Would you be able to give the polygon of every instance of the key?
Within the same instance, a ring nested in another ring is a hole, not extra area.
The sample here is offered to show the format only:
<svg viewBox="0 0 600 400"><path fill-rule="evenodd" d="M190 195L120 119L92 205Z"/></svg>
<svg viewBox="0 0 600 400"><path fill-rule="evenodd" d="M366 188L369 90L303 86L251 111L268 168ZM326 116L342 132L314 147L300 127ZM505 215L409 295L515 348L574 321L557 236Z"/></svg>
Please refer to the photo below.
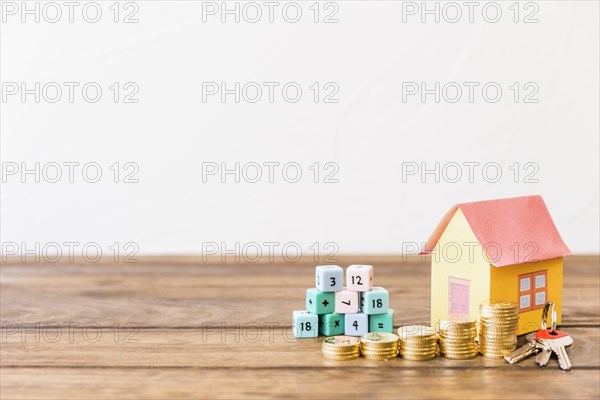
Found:
<svg viewBox="0 0 600 400"><path fill-rule="evenodd" d="M535 354L539 351L542 346L540 344L536 339L536 332L527 335L526 338L527 342L523 345L510 354L504 357L504 358L509 364L513 364L517 363L526 358Z"/></svg>
<svg viewBox="0 0 600 400"><path fill-rule="evenodd" d="M570 360L566 351L566 347L573 344L573 339L567 333L557 330L552 331L552 330L547 329L545 330L541 330L536 333L536 340L546 346L547 346L557 355L560 368L565 371L571 369L572 365Z"/></svg>
<svg viewBox="0 0 600 400"><path fill-rule="evenodd" d="M536 357L536 362L538 366L542 367L546 366L549 362L550 359L553 352L551 348L544 345L539 344L543 347Z"/></svg>

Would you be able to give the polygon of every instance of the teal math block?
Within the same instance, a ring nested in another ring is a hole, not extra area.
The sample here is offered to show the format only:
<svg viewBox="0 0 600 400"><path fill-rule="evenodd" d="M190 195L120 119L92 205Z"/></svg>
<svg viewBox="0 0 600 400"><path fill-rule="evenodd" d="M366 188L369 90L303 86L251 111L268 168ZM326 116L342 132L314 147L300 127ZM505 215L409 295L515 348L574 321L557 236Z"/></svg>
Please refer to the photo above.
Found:
<svg viewBox="0 0 600 400"><path fill-rule="evenodd" d="M369 320L369 332L384 332L393 333L393 320L394 310L389 308L387 314L382 314L370 315Z"/></svg>
<svg viewBox="0 0 600 400"><path fill-rule="evenodd" d="M303 311L293 311L293 319L292 328L294 337L299 338L314 338L318 336L318 326L319 322L318 315L314 314L311 314L306 311L302 310Z"/></svg>
<svg viewBox="0 0 600 400"><path fill-rule="evenodd" d="M371 291L365 292L361 292L361 311L367 315L384 314L388 312L389 304L389 292L385 289L381 287L373 287Z"/></svg>
<svg viewBox="0 0 600 400"><path fill-rule="evenodd" d="M327 314L319 315L319 333L325 336L329 336L344 335L344 314L339 314L333 313L331 314Z"/></svg>
<svg viewBox="0 0 600 400"><path fill-rule="evenodd" d="M329 314L334 312L335 302L335 292L321 292L315 288L311 288L306 290L306 309L309 313L316 314Z"/></svg>

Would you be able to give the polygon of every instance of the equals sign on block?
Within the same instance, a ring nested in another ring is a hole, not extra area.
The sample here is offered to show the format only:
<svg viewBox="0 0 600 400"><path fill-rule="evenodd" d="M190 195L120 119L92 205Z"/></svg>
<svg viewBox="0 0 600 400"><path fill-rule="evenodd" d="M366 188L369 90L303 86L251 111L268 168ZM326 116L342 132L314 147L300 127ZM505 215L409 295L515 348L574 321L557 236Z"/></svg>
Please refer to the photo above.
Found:
<svg viewBox="0 0 600 400"><path fill-rule="evenodd" d="M378 323L378 328L383 329L384 328L383 323Z"/></svg>

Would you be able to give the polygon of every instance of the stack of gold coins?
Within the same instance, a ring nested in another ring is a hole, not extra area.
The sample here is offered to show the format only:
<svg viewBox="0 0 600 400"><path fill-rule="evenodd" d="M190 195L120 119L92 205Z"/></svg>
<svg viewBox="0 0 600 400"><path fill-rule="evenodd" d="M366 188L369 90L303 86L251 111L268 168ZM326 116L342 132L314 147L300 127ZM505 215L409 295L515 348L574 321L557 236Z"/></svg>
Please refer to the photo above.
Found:
<svg viewBox="0 0 600 400"><path fill-rule="evenodd" d="M373 360L388 360L396 358L398 354L398 336L394 334L385 332L372 332L366 334L361 337L361 353L365 358Z"/></svg>
<svg viewBox="0 0 600 400"><path fill-rule="evenodd" d="M486 300L480 304L480 317L478 343L479 353L488 358L501 358L515 350L517 342L517 337L518 323L519 319L517 305L512 302L504 300Z"/></svg>
<svg viewBox="0 0 600 400"><path fill-rule="evenodd" d="M437 351L437 335L436 330L428 326L420 325L409 325L398 328L398 335L400 339L399 344L400 355L406 359L419 361L432 359L436 357Z"/></svg>
<svg viewBox="0 0 600 400"><path fill-rule="evenodd" d="M360 339L356 337L344 336L335 336L331 337L327 337L322 344L322 352L325 357L334 360L343 361L357 359L360 355Z"/></svg>
<svg viewBox="0 0 600 400"><path fill-rule="evenodd" d="M443 317L439 320L439 342L441 355L450 359L469 359L477 356L476 338L477 334L476 318L462 314L451 314Z"/></svg>

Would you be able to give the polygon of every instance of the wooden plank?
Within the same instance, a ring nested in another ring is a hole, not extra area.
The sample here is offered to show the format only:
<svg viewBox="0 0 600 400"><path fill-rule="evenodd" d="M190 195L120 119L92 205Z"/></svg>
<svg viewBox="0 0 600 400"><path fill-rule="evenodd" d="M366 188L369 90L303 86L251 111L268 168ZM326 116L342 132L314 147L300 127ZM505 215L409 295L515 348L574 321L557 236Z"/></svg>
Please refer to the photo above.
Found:
<svg viewBox="0 0 600 400"><path fill-rule="evenodd" d="M334 368L266 369L236 370L215 368L211 369L141 369L3 368L0 375L2 400L19 399L154 399L221 399L242 398L257 399L272 398L357 399L372 398L439 399L464 399L468 398L487 399L507 398L554 399L596 399L600 396L598 370L573 370L566 373L557 369L510 369L501 374L489 369L441 370L416 370L409 368L360 368L339 370Z"/></svg>
<svg viewBox="0 0 600 400"><path fill-rule="evenodd" d="M200 327L204 323L253 323L281 326L288 324L292 309L303 309L305 289L313 285L313 264L259 265L192 265L181 263L176 266L157 263L152 265L126 264L96 266L68 265L3 265L0 269L2 288L0 295L1 314L0 319L2 323L75 323L79 324L94 323L106 326L131 322L139 326L156 327ZM427 263L400 264L386 263L377 266L375 281L390 290L390 306L396 310L396 322L424 322L429 320L430 269ZM600 284L597 265L586 258L583 263L575 257L569 259L565 272L563 307L563 320L566 326L600 326L600 317L597 303Z"/></svg>
<svg viewBox="0 0 600 400"><path fill-rule="evenodd" d="M600 381L598 296L600 283L596 258L570 258L565 269L564 321L576 341L569 351L575 368L566 374L553 365L545 369L539 369L531 358L516 366L480 357L474 360L454 361L441 358L427 362L412 362L401 359L385 362L376 362L363 359L346 362L327 361L320 355L320 340L294 340L289 329L291 310L302 308L305 289L313 284L313 263L250 265L199 264L187 258L154 259L143 264L83 265L4 264L0 269L0 315L1 319L0 394L1 399L45 398L68 399L93 398L264 398L268 397L331 398L331 392L343 398L388 397L421 398L598 398ZM427 322L429 310L429 265L421 262L400 263L388 260L377 266L375 282L390 289L391 304L397 311L396 322ZM132 321L140 329L135 331L123 325ZM83 328L86 323L96 323L98 327ZM60 323L61 336L56 328L52 323ZM538 388L530 382L544 382ZM114 322L120 325L117 337Z"/></svg>
<svg viewBox="0 0 600 400"><path fill-rule="evenodd" d="M184 367L259 368L267 366L275 368L345 367L375 367L427 369L438 369L442 371L455 368L489 368L502 370L537 368L533 358L512 367L503 360L480 357L470 360L449 360L441 357L427 362L417 362L401 359L384 363L361 359L348 362L338 362L325 359L321 353L321 342L323 338L298 340L293 337L290 329L249 327L237 329L143 329L136 331L129 329L92 329L76 328L27 330L11 329L2 330L2 355L0 366L43 367L112 367ZM599 328L572 328L568 330L575 342L568 350L573 365L579 368L600 368L600 345L598 341Z"/></svg>

